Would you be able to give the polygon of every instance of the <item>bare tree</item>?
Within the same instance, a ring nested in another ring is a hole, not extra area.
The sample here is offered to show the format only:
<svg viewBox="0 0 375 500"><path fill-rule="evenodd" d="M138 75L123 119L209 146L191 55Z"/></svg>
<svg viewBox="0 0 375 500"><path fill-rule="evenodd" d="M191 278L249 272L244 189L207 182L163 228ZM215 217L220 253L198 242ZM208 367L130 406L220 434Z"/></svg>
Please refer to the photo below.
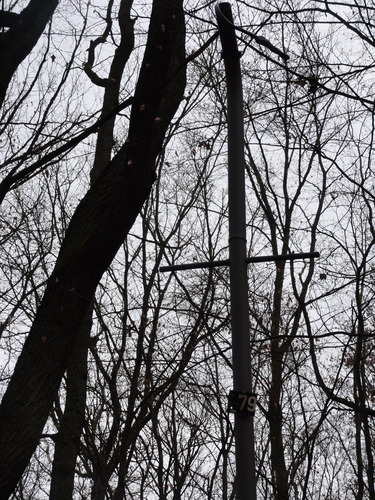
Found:
<svg viewBox="0 0 375 500"><path fill-rule="evenodd" d="M101 276L110 263L148 196L155 178L154 165L156 156L160 150L165 132L183 96L185 78L183 69L184 51L184 28L182 7L180 3L166 4L156 1L153 6L148 41L137 85L127 141L102 175L100 181L96 181L78 207L71 221L57 260L55 268L49 281L40 307L1 404L0 411L1 428L3 433L1 467L1 490L4 498L10 495L36 447L74 346L77 331L84 319Z"/></svg>
<svg viewBox="0 0 375 500"><path fill-rule="evenodd" d="M228 270L224 268L160 274L159 265L225 259L227 248L225 85L211 6L185 2L186 32L180 2L154 1L149 25L149 7L123 0L100 5L98 13L86 14L87 2L66 5L80 13L81 26L67 44L66 71L42 75L43 69L57 67L54 17L36 68L21 63L18 73L29 70L33 76L16 95L14 81L8 96L16 106L3 106L2 209L2 260L1 301L4 362L2 385L10 384L0 408L1 464L5 475L14 475L16 454L23 457L17 490L14 481L0 490L4 499L14 491L15 498L174 498L236 498L231 415L227 412L227 394L231 386L231 347L229 339ZM255 419L257 486L261 498L373 499L373 274L374 270L372 49L371 5L277 1L252 4L237 2L233 8L242 49L247 182L249 256L319 250L320 260L249 265L252 365L258 404ZM40 89L40 112L30 105L34 89ZM74 113L67 97L69 92L83 105ZM66 105L60 122L57 118L59 95ZM186 89L183 68L190 62Z"/></svg>

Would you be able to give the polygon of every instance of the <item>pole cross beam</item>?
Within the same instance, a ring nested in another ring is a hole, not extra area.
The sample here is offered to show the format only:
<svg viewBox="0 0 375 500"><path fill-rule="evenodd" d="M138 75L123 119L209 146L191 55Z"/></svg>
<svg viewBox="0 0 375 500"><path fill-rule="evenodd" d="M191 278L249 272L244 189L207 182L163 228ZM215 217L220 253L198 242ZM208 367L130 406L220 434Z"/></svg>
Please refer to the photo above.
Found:
<svg viewBox="0 0 375 500"><path fill-rule="evenodd" d="M309 258L316 258L320 256L319 252L303 252L301 253L296 253L276 255L264 256L249 257L245 259L247 264L253 263L268 262L272 262L294 260ZM185 264L181 264L166 266L161 266L159 269L160 272L170 272L187 270L209 268L224 267L230 265L230 259L225 259L223 260L213 261L197 263L197 262Z"/></svg>
<svg viewBox="0 0 375 500"><path fill-rule="evenodd" d="M306 253L296 253L271 256L247 258L246 239L245 167L244 148L243 103L240 59L230 3L216 4L216 13L225 69L227 88L228 144L228 201L229 223L229 259L202 263L194 263L160 267L161 272L229 266L230 274L230 289L233 377L233 388L228 397L228 410L234 413L234 425L236 468L236 478L235 487L237 500L256 500L256 485L253 417L256 404L256 396L252 390L251 355L248 295L247 264L255 262L281 261L305 258L314 258L319 256L318 252Z"/></svg>

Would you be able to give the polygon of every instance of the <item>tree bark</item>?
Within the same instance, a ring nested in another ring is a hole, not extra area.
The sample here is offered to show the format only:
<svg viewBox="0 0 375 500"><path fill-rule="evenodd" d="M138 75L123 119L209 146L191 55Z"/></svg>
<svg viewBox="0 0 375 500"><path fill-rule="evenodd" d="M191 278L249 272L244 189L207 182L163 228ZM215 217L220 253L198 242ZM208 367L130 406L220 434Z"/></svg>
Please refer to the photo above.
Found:
<svg viewBox="0 0 375 500"><path fill-rule="evenodd" d="M74 352L67 368L65 409L55 444L55 449L51 479L50 500L70 500L73 496L75 469L83 426L86 401L88 347L92 321L93 305L92 303L87 313L87 318L79 332ZM120 43L115 52L111 66L108 79L111 83L105 88L102 111L102 117L114 110L118 106L119 100L120 84L125 66L134 47L134 23L130 17L133 0L121 0L118 18L121 35ZM98 132L95 155L91 176L92 182L102 173L111 160L114 138L115 116L102 125ZM107 12L110 17L112 12Z"/></svg>
<svg viewBox="0 0 375 500"><path fill-rule="evenodd" d="M154 0L148 38L130 119L129 135L123 147L96 181L78 206L69 226L54 269L35 319L0 407L0 499L6 499L11 495L38 443L74 347L77 335L90 305L97 285L103 273L107 269L135 220L149 194L155 178L155 160L162 146L166 130L182 99L185 86L185 74L183 70L185 33L182 0L169 1Z"/></svg>

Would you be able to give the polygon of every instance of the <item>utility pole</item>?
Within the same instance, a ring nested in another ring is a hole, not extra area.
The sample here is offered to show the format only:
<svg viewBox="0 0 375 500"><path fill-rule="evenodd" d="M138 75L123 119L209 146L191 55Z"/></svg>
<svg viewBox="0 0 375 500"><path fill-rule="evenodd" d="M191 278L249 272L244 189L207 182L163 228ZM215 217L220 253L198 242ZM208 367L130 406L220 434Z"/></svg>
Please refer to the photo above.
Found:
<svg viewBox="0 0 375 500"><path fill-rule="evenodd" d="M233 390L230 391L228 399L228 410L235 415L234 420L236 471L236 500L256 500L256 487L254 433L254 425L253 420L256 407L256 395L252 391L251 355L248 294L247 264L252 263L291 260L320 257L318 252L287 254L251 257L247 257L246 231L245 171L242 81L240 65L241 55L238 48L230 3L223 2L216 5L216 13L225 69L227 88L228 146L228 193L229 227L229 259L208 262L180 264L160 267L160 272L171 272L193 269L230 266L230 291L231 313L233 381ZM288 56L265 39L253 36L256 42L264 46L286 60Z"/></svg>
<svg viewBox="0 0 375 500"><path fill-rule="evenodd" d="M240 64L240 53L238 49L230 3L220 3L215 6L226 76L227 89L228 151L228 195L229 217L229 253L232 342L233 384L229 402L231 411L235 413L235 423L234 427L235 439L236 467L236 500L256 500L254 433L253 416L257 397L252 393L251 352L249 329L248 285L246 256L247 251L246 238L245 168L242 82Z"/></svg>

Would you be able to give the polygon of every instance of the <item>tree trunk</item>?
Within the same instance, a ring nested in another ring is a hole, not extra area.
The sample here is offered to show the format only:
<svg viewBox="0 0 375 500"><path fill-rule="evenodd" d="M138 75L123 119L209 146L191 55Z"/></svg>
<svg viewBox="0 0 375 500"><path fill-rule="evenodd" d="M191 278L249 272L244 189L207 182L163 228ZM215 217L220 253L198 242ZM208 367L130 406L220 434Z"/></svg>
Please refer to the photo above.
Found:
<svg viewBox="0 0 375 500"><path fill-rule="evenodd" d="M272 338L271 343L271 383L269 395L269 404L268 417L270 429L271 457L271 464L274 481L274 494L276 500L288 500L288 475L285 462L285 457L282 432L282 415L281 398L283 370L284 350L278 337L280 333L281 300L285 269L285 263L278 263L274 291L271 331Z"/></svg>
<svg viewBox="0 0 375 500"><path fill-rule="evenodd" d="M84 423L84 415L86 399L87 365L88 346L92 321L93 305L92 303L87 313L87 319L79 331L75 350L67 368L66 398L64 414L56 441L51 480L50 500L70 500L73 496L75 469L79 447L80 439ZM120 85L125 66L134 47L134 23L130 17L132 0L121 0L118 18L121 32L121 41L115 52L109 74L110 84L106 86L103 101L102 116L112 111L118 106ZM115 117L109 120L99 129L97 138L95 156L91 176L92 182L96 179L110 162L113 148Z"/></svg>
<svg viewBox="0 0 375 500"><path fill-rule="evenodd" d="M182 99L185 86L185 74L183 70L185 33L182 0L169 1L154 0L148 38L130 119L129 135L123 147L90 189L77 208L69 226L54 269L35 319L0 407L0 490L2 499L8 498L15 488L37 445L59 387L78 334L91 303L97 285L103 273L107 269L135 220L149 194L155 178L155 160L161 148L165 133Z"/></svg>
<svg viewBox="0 0 375 500"><path fill-rule="evenodd" d="M131 18L131 11L133 0L121 0L118 16L118 20L121 34L121 38L120 43L116 49L109 73L108 80L110 83L106 86L103 100L102 117L107 115L117 107L119 103L120 84L125 66L134 48L134 22ZM98 132L94 163L91 172L91 181L94 182L107 166L111 158L114 144L114 136L115 116L101 126Z"/></svg>
<svg viewBox="0 0 375 500"><path fill-rule="evenodd" d="M83 323L78 335L74 350L68 365L66 384L67 388L64 413L56 440L51 480L50 500L71 500L73 496L75 469L81 434L84 423L87 381L87 363L88 345L92 322L92 306L88 311L86 321Z"/></svg>

